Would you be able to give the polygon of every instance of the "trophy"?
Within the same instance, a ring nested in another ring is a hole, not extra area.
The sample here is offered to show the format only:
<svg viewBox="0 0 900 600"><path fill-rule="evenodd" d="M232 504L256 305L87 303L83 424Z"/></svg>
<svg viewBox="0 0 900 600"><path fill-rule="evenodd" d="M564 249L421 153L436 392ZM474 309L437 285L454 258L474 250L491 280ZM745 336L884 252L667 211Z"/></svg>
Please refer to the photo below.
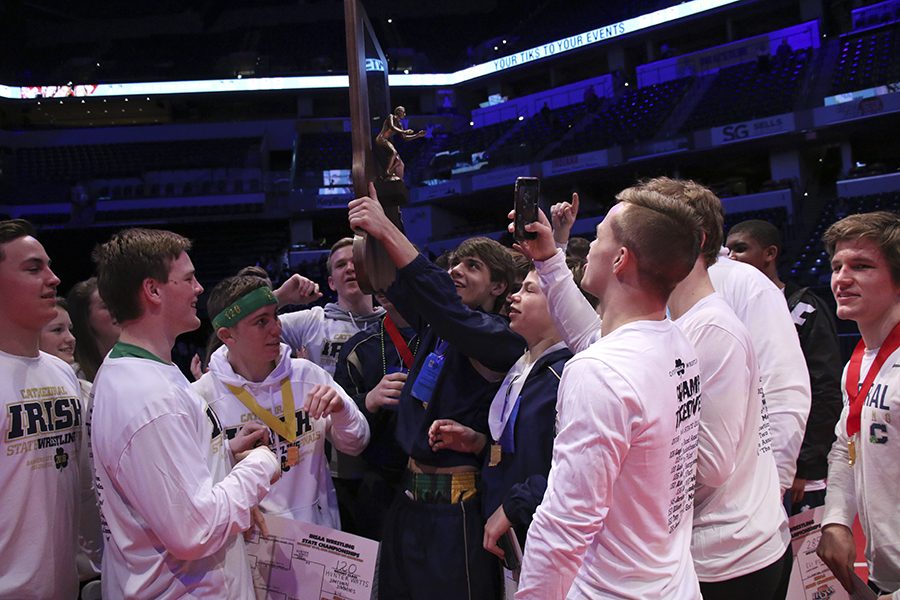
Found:
<svg viewBox="0 0 900 600"><path fill-rule="evenodd" d="M374 182L377 194L387 216L398 228L403 229L400 208L408 202L408 192L403 180L404 165L392 141L395 135L407 141L425 136L425 131L415 132L402 126L406 113L401 105L390 111L390 103L387 62L360 0L344 0L345 23L348 65L351 126L352 156L351 180L355 197L368 195L368 182ZM371 293L386 289L396 277L396 269L381 244L363 231L355 231L353 247L353 259L358 284L364 292ZM378 134L373 138L371 125L383 116L384 120Z"/></svg>

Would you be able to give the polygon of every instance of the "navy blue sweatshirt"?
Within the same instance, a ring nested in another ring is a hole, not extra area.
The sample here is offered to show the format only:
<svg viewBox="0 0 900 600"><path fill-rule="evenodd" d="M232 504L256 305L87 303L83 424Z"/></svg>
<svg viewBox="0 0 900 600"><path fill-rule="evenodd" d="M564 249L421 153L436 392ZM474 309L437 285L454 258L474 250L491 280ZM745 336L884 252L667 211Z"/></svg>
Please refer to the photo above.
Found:
<svg viewBox="0 0 900 600"><path fill-rule="evenodd" d="M403 469L407 463L407 456L396 440L397 411L385 407L375 413L369 412L365 405L366 395L377 386L385 374L397 371L403 364L391 337L385 330L383 316L377 327L360 332L344 343L337 361L334 379L354 400L369 423L371 434L370 442L361 455L368 464L392 470ZM413 353L418 350L419 340L412 328L404 328L399 331Z"/></svg>
<svg viewBox="0 0 900 600"><path fill-rule="evenodd" d="M572 355L570 349L562 348L545 355L536 361L522 387L518 414L514 424L513 433L515 453L503 453L500 463L493 467L489 466L489 453L487 453L482 471L483 492L482 499L482 512L487 520L502 503L506 515L515 528L520 543L524 546L527 529L545 492L552 459L552 451L555 434L557 392L564 365Z"/></svg>
<svg viewBox="0 0 900 600"><path fill-rule="evenodd" d="M504 317L468 308L462 302L448 273L419 255L409 264L398 271L397 278L385 293L407 321L420 335L421 343L408 379L402 391L398 409L397 440L403 450L419 463L436 467L448 467L466 465L481 467L481 456L449 450L432 451L428 442L428 428L436 419L452 419L479 432L487 433L487 415L491 402L500 382L488 382L472 365L470 359L477 361L489 369L505 374L525 351L524 340L509 329L508 322ZM412 396L411 391L425 361L441 340L445 341L444 363L428 405Z"/></svg>

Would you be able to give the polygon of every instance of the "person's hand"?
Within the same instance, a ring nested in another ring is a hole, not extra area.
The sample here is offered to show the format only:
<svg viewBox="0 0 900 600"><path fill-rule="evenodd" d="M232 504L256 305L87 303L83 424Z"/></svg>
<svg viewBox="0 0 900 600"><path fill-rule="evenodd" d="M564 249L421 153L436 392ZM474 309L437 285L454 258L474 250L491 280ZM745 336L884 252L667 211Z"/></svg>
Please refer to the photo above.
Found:
<svg viewBox="0 0 900 600"><path fill-rule="evenodd" d="M497 544L498 540L513 526L507 517L501 504L489 518L485 524L484 528L483 545L484 549L503 559L505 558L505 553Z"/></svg>
<svg viewBox="0 0 900 600"><path fill-rule="evenodd" d="M816 553L828 567L848 593L853 593L854 587L851 576L856 555L856 549L851 529L841 524L828 524L823 527Z"/></svg>
<svg viewBox="0 0 900 600"><path fill-rule="evenodd" d="M251 523L249 528L243 533L245 541L249 542L251 540L254 530L258 530L260 536L268 536L269 533L264 515L258 505L250 508L251 518Z"/></svg>
<svg viewBox="0 0 900 600"><path fill-rule="evenodd" d="M363 230L377 239L382 240L391 229L396 227L386 216L382 207L378 200L374 184L370 182L368 186L369 195L351 200L348 206L348 217L351 228Z"/></svg>
<svg viewBox="0 0 900 600"><path fill-rule="evenodd" d="M520 251L531 260L544 261L556 254L557 250L550 224L543 210L538 210L538 221L524 225L526 231L536 233L537 237L533 239L518 240L513 244L513 248ZM508 212L508 217L512 222L508 225L508 230L511 234L515 235L515 210Z"/></svg>
<svg viewBox="0 0 900 600"><path fill-rule="evenodd" d="M551 206L551 219L554 238L555 242L559 244L566 244L568 240L579 210L579 196L577 192L572 194L571 202L563 202L557 203Z"/></svg>
<svg viewBox="0 0 900 600"><path fill-rule="evenodd" d="M792 504L796 504L802 501L805 494L805 488L807 481L806 479L798 478L796 476L790 489L791 497Z"/></svg>
<svg viewBox="0 0 900 600"><path fill-rule="evenodd" d="M323 384L317 384L308 395L304 407L310 417L315 419L328 417L329 415L340 412L344 410L344 400L336 389L330 386Z"/></svg>
<svg viewBox="0 0 900 600"><path fill-rule="evenodd" d="M446 449L464 453L478 454L482 451L487 442L486 436L468 427L462 425L455 421L447 419L437 419L431 425L428 433L430 448L435 452Z"/></svg>
<svg viewBox="0 0 900 600"><path fill-rule="evenodd" d="M202 366L202 362L200 358L199 354L195 353L191 360L190 365L190 371L195 381L200 379L204 373Z"/></svg>
<svg viewBox="0 0 900 600"><path fill-rule="evenodd" d="M388 407L393 407L398 404L401 391L407 379L407 374L400 372L386 374L372 390L366 395L365 402L366 409L371 413L377 413L381 408Z"/></svg>
<svg viewBox="0 0 900 600"><path fill-rule="evenodd" d="M229 445L232 453L235 457L239 454L252 449L257 446L262 445L268 445L269 441L269 432L268 428L259 422L252 421L245 424L229 442Z"/></svg>
<svg viewBox="0 0 900 600"><path fill-rule="evenodd" d="M309 304L317 300L322 297L318 284L311 280L298 274L294 274L277 289L273 293L277 300L279 306L292 305L292 304L303 305Z"/></svg>

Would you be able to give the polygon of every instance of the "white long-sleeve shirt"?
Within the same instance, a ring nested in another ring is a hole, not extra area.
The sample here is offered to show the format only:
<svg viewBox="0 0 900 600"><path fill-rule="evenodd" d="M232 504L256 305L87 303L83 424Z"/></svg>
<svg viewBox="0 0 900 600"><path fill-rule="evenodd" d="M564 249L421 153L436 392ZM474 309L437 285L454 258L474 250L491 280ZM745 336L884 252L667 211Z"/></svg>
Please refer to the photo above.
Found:
<svg viewBox="0 0 900 600"><path fill-rule="evenodd" d="M324 448L326 438L340 451L353 456L359 455L367 446L370 434L368 423L354 402L324 369L307 360L290 358L290 348L282 343L280 361L263 382L251 382L234 372L228 360L228 347L222 346L211 356L209 372L192 385L194 389L213 408L229 438L245 423L259 420L225 385L245 388L261 407L278 416L283 414L282 380L289 379L293 395L298 428L296 441L289 443L270 430L270 447L282 462L283 475L260 505L264 512L339 529L340 520L337 500ZM312 419L303 408L307 393L318 383L336 388L345 408L324 418ZM298 448L299 462L292 467L286 464L289 447Z"/></svg>
<svg viewBox="0 0 900 600"><path fill-rule="evenodd" d="M251 525L251 509L266 495L279 463L268 448L257 448L229 471L230 452L221 427L213 412L195 392L177 367L151 357L116 356L116 347L104 362L95 380L92 422L92 445L98 492L106 538L102 569L103 596L111 598L255 598L241 533Z"/></svg>
<svg viewBox="0 0 900 600"><path fill-rule="evenodd" d="M846 366L843 374L841 387L845 405L835 429L836 439L829 454L828 488L822 525L839 523L851 529L857 513L866 541L865 554L871 580L882 589L893 591L893 600L900 600L900 512L897 508L900 476L900 418L895 417L900 411L900 350L896 350L885 362L874 380L865 400L861 415L861 428L856 440L856 458L854 466L849 465L848 439L846 425L849 410L846 392ZM864 379L877 354L877 349L866 350L860 373L860 384Z"/></svg>
<svg viewBox="0 0 900 600"><path fill-rule="evenodd" d="M755 268L720 255L718 260L708 271L716 292L728 303L749 331L757 356L767 404L772 433L773 447L781 489L785 490L792 485L796 471L796 465L804 435L811 402L811 389L805 360L794 325L783 294L765 275Z"/></svg>
<svg viewBox="0 0 900 600"><path fill-rule="evenodd" d="M689 552L700 407L700 379L698 361L690 343L670 321L634 321L608 334L568 362L559 387L558 400L559 429L554 444L553 459L546 493L529 530L517 600L555 600L565 598L659 598L698 599L701 594Z"/></svg>
<svg viewBox="0 0 900 600"><path fill-rule="evenodd" d="M765 400L762 392L756 357L749 333L728 305L715 293L700 300L675 322L695 347L699 358L703 393L691 552L699 580L705 582L728 581L771 565L782 557L790 541L787 516L782 506L777 472L771 448L771 438Z"/></svg>
<svg viewBox="0 0 900 600"><path fill-rule="evenodd" d="M574 282L572 274L565 261L565 254L559 250L554 255L545 261L534 261L543 293L547 299L550 314L562 338L573 353L581 352L601 337L601 320L597 313L584 296Z"/></svg>

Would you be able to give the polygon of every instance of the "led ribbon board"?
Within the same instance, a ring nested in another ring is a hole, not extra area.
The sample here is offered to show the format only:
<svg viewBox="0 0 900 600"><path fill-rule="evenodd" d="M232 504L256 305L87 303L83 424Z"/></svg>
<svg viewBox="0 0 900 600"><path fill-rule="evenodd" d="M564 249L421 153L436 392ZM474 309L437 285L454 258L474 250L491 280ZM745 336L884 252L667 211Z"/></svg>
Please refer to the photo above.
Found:
<svg viewBox="0 0 900 600"><path fill-rule="evenodd" d="M389 85L397 87L417 87L450 86L557 56L616 38L736 3L741 0L692 0L680 4L573 35L451 73L441 74L390 74ZM323 76L271 77L210 80L47 86L0 86L0 97L11 99L60 98L71 97L106 97L140 95L164 95L202 93L229 93L247 91L268 91L345 88L349 87L349 78L345 75Z"/></svg>

